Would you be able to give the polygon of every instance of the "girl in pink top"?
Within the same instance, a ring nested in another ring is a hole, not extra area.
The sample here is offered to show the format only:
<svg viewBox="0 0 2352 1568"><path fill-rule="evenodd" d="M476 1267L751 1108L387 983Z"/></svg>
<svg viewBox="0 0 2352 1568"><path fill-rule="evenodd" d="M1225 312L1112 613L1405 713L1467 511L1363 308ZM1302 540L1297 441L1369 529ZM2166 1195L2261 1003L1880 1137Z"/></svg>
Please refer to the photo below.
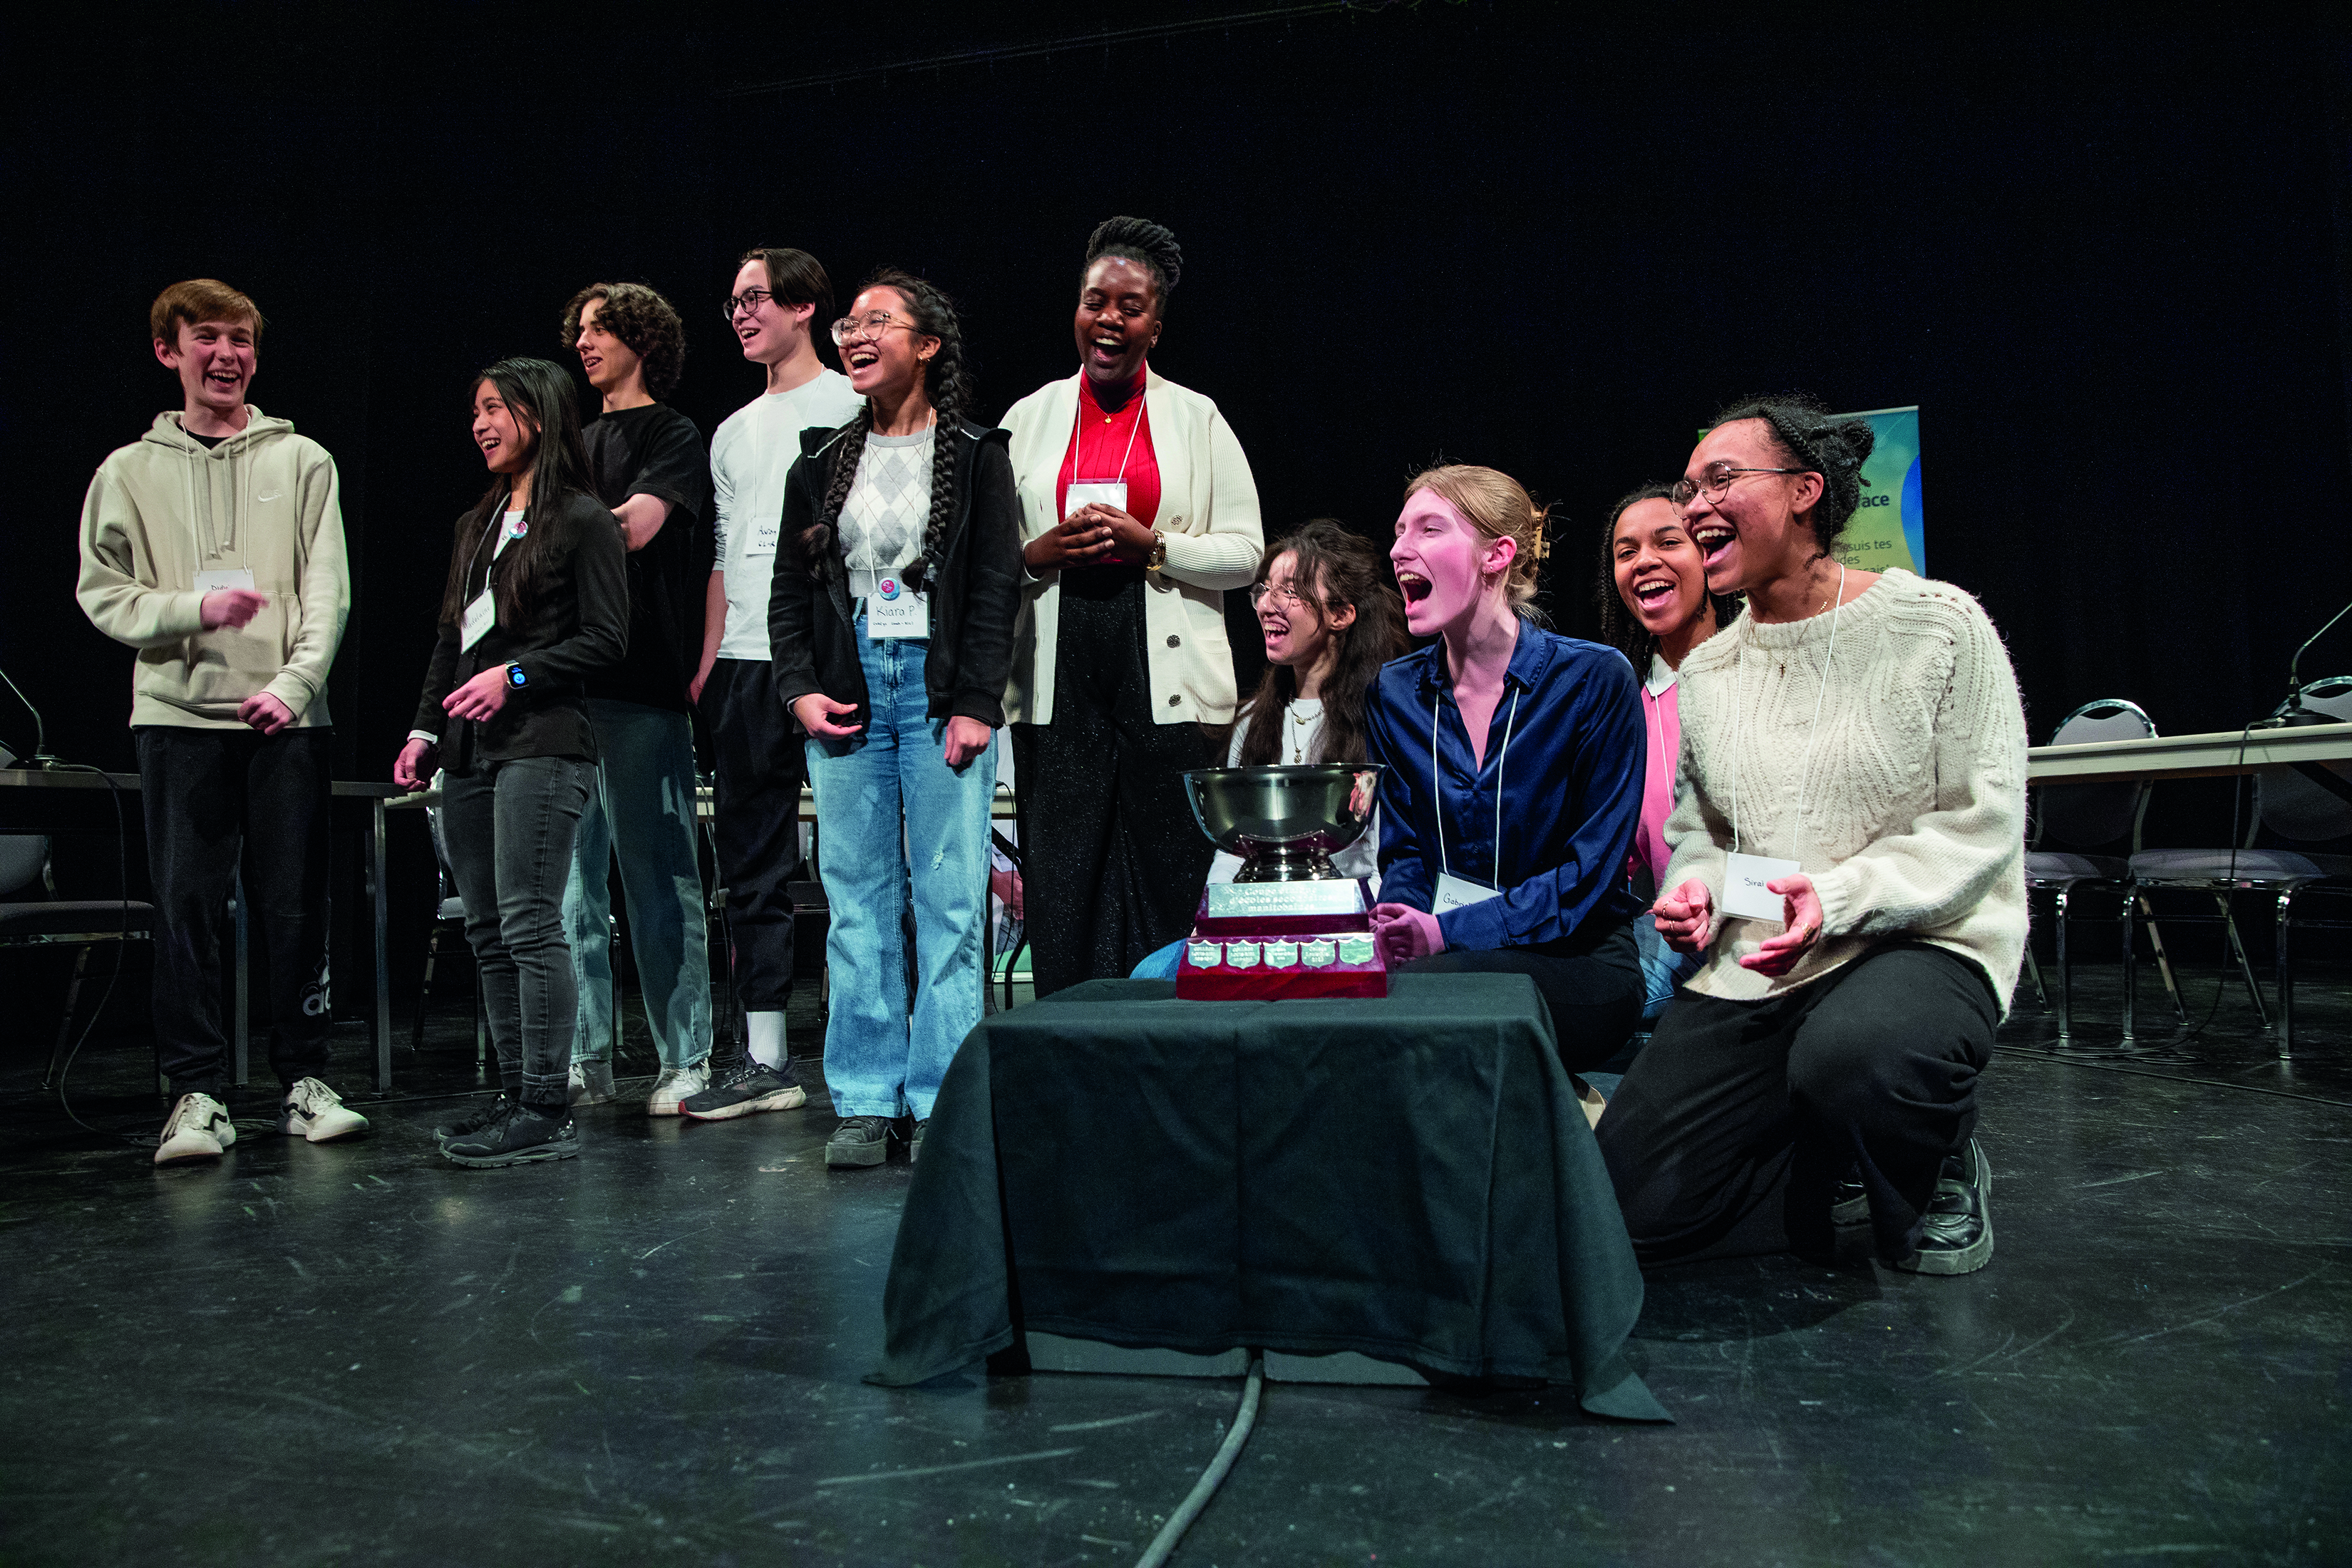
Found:
<svg viewBox="0 0 2352 1568"><path fill-rule="evenodd" d="M1642 700L1647 740L1643 799L1627 873L1638 889L1658 889L1671 857L1663 828L1674 805L1681 734L1675 674L1685 654L1738 614L1738 600L1708 595L1701 559L1663 485L1650 485L1628 494L1612 510L1602 541L1601 570L1595 587L1604 641L1624 653L1642 680ZM1648 991L1644 1019L1654 1018L1697 961L1675 954L1657 938L1654 921L1636 921Z"/></svg>

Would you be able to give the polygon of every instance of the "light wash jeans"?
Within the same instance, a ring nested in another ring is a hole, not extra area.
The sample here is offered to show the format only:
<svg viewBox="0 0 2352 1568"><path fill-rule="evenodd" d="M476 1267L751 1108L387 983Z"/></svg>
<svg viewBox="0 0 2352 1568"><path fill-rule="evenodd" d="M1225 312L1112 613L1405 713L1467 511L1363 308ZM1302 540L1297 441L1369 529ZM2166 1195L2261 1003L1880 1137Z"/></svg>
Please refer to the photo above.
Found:
<svg viewBox="0 0 2352 1568"><path fill-rule="evenodd" d="M924 641L866 638L862 611L855 626L872 711L863 733L845 741L808 740L808 770L818 815L818 861L831 914L826 947L831 1000L824 1070L836 1115L929 1116L947 1067L982 1012L982 935L988 910L989 829L997 742L959 771L944 762L945 721L927 718ZM911 1020L907 1010L907 952L901 919L909 886L909 846L919 981Z"/></svg>
<svg viewBox="0 0 2352 1568"><path fill-rule="evenodd" d="M585 702L598 742L597 784L581 817L562 910L579 996L572 1056L583 1061L609 1061L614 1033L608 866L617 848L631 937L648 1022L663 1067L684 1068L705 1060L711 1052L712 1019L703 888L696 852L695 778L691 731L688 715L622 700L591 699Z"/></svg>
<svg viewBox="0 0 2352 1568"><path fill-rule="evenodd" d="M1670 948L1659 933L1654 918L1646 912L1636 916L1633 922L1646 992L1642 1022L1654 1025L1678 989L1704 963L1704 954L1684 955Z"/></svg>

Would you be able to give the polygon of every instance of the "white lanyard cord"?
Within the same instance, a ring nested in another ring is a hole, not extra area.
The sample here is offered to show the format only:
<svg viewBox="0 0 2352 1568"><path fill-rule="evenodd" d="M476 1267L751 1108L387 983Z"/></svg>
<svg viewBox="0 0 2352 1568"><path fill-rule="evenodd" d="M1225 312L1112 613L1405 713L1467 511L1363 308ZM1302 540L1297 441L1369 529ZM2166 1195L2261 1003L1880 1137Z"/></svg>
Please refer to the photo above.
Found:
<svg viewBox="0 0 2352 1568"><path fill-rule="evenodd" d="M1807 743L1801 763L1794 835L1795 858L1801 864L1803 858L1804 808L1819 721L1833 660L1839 616L1842 612L1845 567L1841 563L1837 596L1833 603L1830 637ZM1736 668L1730 799L1733 835L1732 854L1740 852L1738 808L1738 784L1741 753L1739 742L1744 701L1744 664L1748 649L1744 641Z"/></svg>
<svg viewBox="0 0 2352 1568"><path fill-rule="evenodd" d="M1143 393L1139 390L1133 400L1136 406L1135 417L1130 428L1130 437L1116 478L1123 482L1144 414ZM1074 422L1070 461L1072 473L1071 483L1087 482L1087 478L1078 472L1080 440L1084 427L1082 414Z"/></svg>
<svg viewBox="0 0 2352 1568"><path fill-rule="evenodd" d="M1519 691L1515 689L1497 759L1496 823L1492 868L1496 888L1502 888L1500 844L1503 812L1503 789L1508 746L1514 731ZM1442 693L1433 695L1432 740L1433 807L1442 874L1451 876L1443 835L1443 802L1438 763L1438 746Z"/></svg>

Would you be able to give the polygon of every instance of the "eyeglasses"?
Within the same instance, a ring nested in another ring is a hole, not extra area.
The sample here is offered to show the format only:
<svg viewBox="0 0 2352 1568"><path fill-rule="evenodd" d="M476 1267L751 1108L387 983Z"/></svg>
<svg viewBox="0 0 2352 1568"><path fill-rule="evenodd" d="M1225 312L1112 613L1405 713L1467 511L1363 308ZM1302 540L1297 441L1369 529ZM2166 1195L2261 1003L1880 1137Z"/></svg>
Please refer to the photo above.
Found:
<svg viewBox="0 0 2352 1568"><path fill-rule="evenodd" d="M878 339L882 331L892 326L905 327L911 331L919 330L913 322L900 321L888 311L874 311L863 318L845 317L832 324L831 334L836 346L845 346L852 341L871 341Z"/></svg>
<svg viewBox="0 0 2352 1568"><path fill-rule="evenodd" d="M1248 591L1252 605L1255 607L1267 599L1273 600L1278 609L1304 606L1315 607L1313 602L1289 586L1263 582L1251 584Z"/></svg>
<svg viewBox="0 0 2352 1568"><path fill-rule="evenodd" d="M722 301L724 318L730 325L738 313L754 311L774 296L769 289L753 289Z"/></svg>
<svg viewBox="0 0 2352 1568"><path fill-rule="evenodd" d="M1725 461L1717 461L1707 466L1696 484L1687 478L1675 482L1669 491L1670 503L1678 512L1685 510L1702 493L1711 504L1721 501L1737 475L1752 473L1792 474L1814 471L1806 468L1744 467L1736 466Z"/></svg>

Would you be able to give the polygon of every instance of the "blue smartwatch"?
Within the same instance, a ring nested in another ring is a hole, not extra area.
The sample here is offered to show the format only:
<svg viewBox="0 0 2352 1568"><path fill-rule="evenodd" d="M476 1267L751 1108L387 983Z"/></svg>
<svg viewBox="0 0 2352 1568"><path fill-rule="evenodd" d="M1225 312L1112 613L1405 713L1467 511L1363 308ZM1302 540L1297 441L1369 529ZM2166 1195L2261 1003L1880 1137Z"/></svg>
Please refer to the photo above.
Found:
<svg viewBox="0 0 2352 1568"><path fill-rule="evenodd" d="M505 668L506 678L510 688L520 690L527 688L527 678L521 666L518 663L509 663Z"/></svg>

